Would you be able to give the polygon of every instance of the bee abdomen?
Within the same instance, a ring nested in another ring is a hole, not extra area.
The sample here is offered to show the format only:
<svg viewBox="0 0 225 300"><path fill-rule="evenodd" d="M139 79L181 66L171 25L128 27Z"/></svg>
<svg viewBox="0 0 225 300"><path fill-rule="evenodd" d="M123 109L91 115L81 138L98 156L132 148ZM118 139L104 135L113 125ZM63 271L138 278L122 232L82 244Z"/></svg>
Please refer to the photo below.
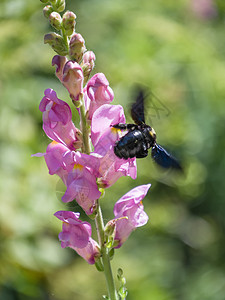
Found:
<svg viewBox="0 0 225 300"><path fill-rule="evenodd" d="M140 130L136 130L129 132L118 141L114 147L114 153L120 158L129 159L127 158L139 157L139 153L142 153L147 150L147 146L146 145L144 136Z"/></svg>

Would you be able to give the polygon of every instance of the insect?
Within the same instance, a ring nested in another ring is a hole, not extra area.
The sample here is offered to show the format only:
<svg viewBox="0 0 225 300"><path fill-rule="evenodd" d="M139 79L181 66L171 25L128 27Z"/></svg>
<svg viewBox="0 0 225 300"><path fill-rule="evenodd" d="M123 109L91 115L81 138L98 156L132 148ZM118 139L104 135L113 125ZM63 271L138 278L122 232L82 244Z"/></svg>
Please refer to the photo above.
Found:
<svg viewBox="0 0 225 300"><path fill-rule="evenodd" d="M156 143L156 133L154 129L150 126L145 123L144 108L144 94L143 90L140 90L136 99L132 106L131 110L131 114L133 121L134 119L135 124L127 124L119 123L112 126L117 129L124 130L128 131L121 139L117 141L114 147L114 151L115 155L122 159L126 159L135 157L138 158L143 158L148 155L148 151L151 147L151 154L152 158L157 164L166 169L171 168L175 169L182 170L180 163L169 153L161 146Z"/></svg>

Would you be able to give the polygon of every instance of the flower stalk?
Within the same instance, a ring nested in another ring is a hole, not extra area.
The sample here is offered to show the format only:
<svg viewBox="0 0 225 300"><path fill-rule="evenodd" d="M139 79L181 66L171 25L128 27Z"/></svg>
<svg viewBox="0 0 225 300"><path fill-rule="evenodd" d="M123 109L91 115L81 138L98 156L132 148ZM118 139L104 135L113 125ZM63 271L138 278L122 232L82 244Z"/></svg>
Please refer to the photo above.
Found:
<svg viewBox="0 0 225 300"><path fill-rule="evenodd" d="M127 291L125 286L126 281L121 270L117 276L121 285L117 292L111 266L111 261L115 249L119 249L135 229L146 224L149 216L144 212L143 201L151 184L139 186L129 191L114 204L114 218L105 225L100 205L100 200L104 193L104 190L111 186L122 176L129 176L135 180L137 175L136 158L121 159L115 155L114 150L115 144L120 137L119 133L113 129L115 124L126 123L124 112L121 105L111 105L114 94L105 75L101 73L97 73L88 79L95 65L95 54L91 51L87 51L84 38L75 31L76 15L68 10L61 18L60 14L65 8L65 0L40 0L44 3L51 2L44 9L44 14L51 24L61 34L53 32L45 35L44 42L50 45L57 54L52 58L52 65L56 67L56 75L62 84L67 90L74 106L79 112L81 128L77 129L72 120L72 111L70 105L62 100L58 99L56 92L50 88L45 90L43 99L41 101L39 108L43 115L43 130L52 141L48 146L45 153L38 153L33 156L44 156L50 175L58 175L66 186L66 190L61 200L66 203L75 200L88 216L95 221L95 226L97 231L98 241L92 239L92 227L90 223L81 220L79 212L69 211L59 211L54 214L62 223L62 230L59 234L62 248L68 247L72 249L90 264L95 265L99 271L104 271L108 294L104 299L113 300L126 299Z"/></svg>
<svg viewBox="0 0 225 300"><path fill-rule="evenodd" d="M104 223L100 205L98 202L97 214L95 220L96 228L98 236L99 244L101 247L102 260L104 268L104 272L107 286L108 293L110 300L118 300L118 295L116 290L113 276L111 266L109 254L109 249L106 247L104 229Z"/></svg>
<svg viewBox="0 0 225 300"><path fill-rule="evenodd" d="M61 30L63 39L67 50L69 53L69 48L68 37L65 33L65 30L62 26Z"/></svg>
<svg viewBox="0 0 225 300"><path fill-rule="evenodd" d="M116 290L113 276L111 266L109 254L109 250L106 246L104 229L105 229L102 213L100 205L99 200L97 200L97 207L95 221L98 238L98 241L101 248L102 260L107 287L108 293L110 300L118 300L118 295ZM86 154L90 154L91 151L89 138L88 127L85 113L85 109L83 101L82 100L82 104L80 107L80 113L82 128L83 140L83 144L84 150Z"/></svg>
<svg viewBox="0 0 225 300"><path fill-rule="evenodd" d="M89 137L89 130L85 114L85 110L84 103L82 103L82 105L80 107L81 123L82 129L83 141L83 145L84 153L89 154L90 154L91 151Z"/></svg>

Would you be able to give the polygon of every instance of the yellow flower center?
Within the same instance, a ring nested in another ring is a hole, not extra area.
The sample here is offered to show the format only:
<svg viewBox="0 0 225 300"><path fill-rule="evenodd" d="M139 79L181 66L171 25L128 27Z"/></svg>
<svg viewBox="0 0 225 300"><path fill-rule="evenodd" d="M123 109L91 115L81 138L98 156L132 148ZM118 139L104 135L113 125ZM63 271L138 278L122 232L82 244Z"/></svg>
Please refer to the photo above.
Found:
<svg viewBox="0 0 225 300"><path fill-rule="evenodd" d="M75 169L79 169L77 170L82 171L84 167L80 164L75 163L73 168Z"/></svg>

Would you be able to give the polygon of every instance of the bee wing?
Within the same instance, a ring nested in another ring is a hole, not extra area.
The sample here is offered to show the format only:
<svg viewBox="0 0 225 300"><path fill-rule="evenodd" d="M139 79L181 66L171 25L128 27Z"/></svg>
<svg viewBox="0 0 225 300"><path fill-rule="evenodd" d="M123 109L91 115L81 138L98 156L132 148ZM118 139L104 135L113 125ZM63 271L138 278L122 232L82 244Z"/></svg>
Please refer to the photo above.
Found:
<svg viewBox="0 0 225 300"><path fill-rule="evenodd" d="M141 124L145 123L144 108L144 92L143 90L139 88L138 93L136 99L136 100L132 105L131 110L131 114L132 118L136 124L140 125Z"/></svg>
<svg viewBox="0 0 225 300"><path fill-rule="evenodd" d="M167 169L170 168L176 169L181 171L182 169L182 168L178 161L162 147L160 145L156 144L152 147L151 155L153 159L156 163L162 167Z"/></svg>

